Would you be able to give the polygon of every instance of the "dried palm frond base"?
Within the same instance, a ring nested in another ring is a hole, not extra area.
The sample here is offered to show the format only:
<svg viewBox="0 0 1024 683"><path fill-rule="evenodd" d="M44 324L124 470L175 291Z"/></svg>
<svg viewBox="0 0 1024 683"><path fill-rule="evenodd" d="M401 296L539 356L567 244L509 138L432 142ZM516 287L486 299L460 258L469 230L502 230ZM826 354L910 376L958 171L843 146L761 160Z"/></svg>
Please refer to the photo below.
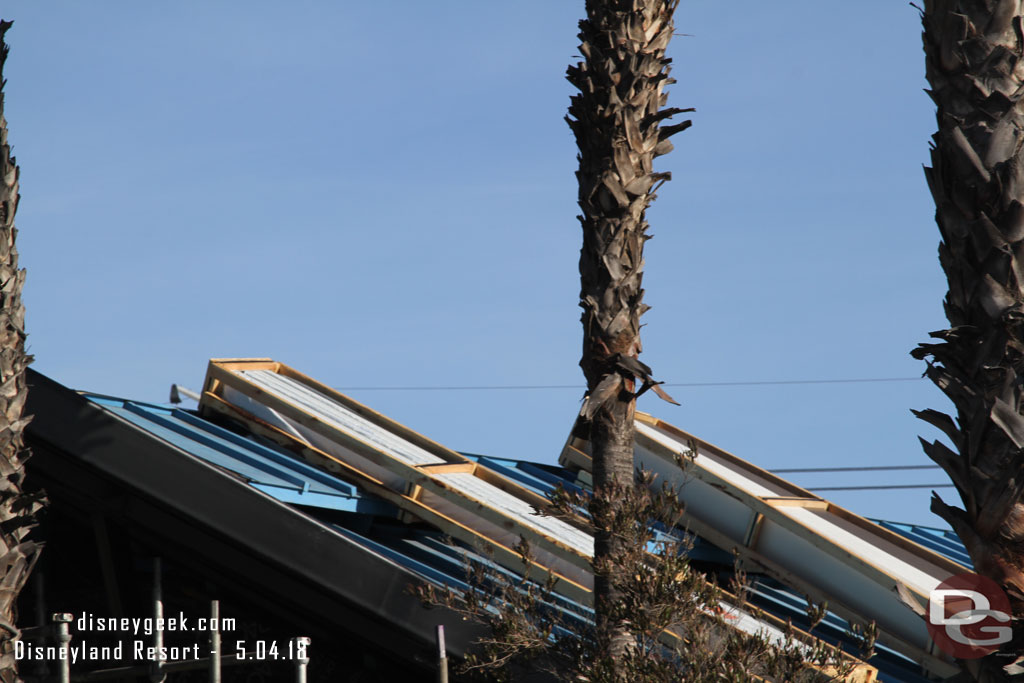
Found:
<svg viewBox="0 0 1024 683"><path fill-rule="evenodd" d="M28 536L37 523L36 517L45 503L45 494L26 494L23 489L27 451L24 447L24 429L31 419L23 414L28 388L24 372L33 358L25 352L25 311L22 299L25 271L19 268L14 221L19 197L19 170L11 151L4 112L3 69L9 48L4 38L12 22L0 20L0 683L13 683L19 680L13 643L18 636L16 602L43 545Z"/></svg>

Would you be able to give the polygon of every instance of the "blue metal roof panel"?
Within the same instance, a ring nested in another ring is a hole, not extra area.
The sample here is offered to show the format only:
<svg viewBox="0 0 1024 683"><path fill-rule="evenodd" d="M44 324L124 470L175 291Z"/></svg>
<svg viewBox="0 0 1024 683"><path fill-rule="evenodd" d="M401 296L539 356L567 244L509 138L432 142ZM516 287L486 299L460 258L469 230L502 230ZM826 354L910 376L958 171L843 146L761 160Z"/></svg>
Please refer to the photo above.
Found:
<svg viewBox="0 0 1024 683"><path fill-rule="evenodd" d="M525 486L543 494L552 491L560 484L568 491L577 492L581 490L576 482L576 478L569 471L559 467L554 472L545 469L539 464L489 456L482 456L462 453L467 457L476 460L485 466Z"/></svg>
<svg viewBox="0 0 1024 683"><path fill-rule="evenodd" d="M489 571L514 581L521 581L520 577L509 572L481 553L449 541L439 534L421 533L414 536L385 537L372 540L346 529L346 534L355 539L363 538L376 550L383 553L382 547L390 550L389 558L401 563L439 585L446 585L458 592L469 590L467 570L471 563L487 567ZM593 609L557 594L552 594L547 604L550 608L559 612L564 623L573 624L579 627L586 623L593 623L594 615Z"/></svg>
<svg viewBox="0 0 1024 683"><path fill-rule="evenodd" d="M170 427L152 413L142 413L133 409L129 402L122 406L107 406L108 410L152 434L205 461L225 469L246 480L302 488L303 480L289 475L283 471L277 472L267 463L262 463L240 451L234 453L216 447L208 442L190 436Z"/></svg>
<svg viewBox="0 0 1024 683"><path fill-rule="evenodd" d="M283 502L359 512L365 510L371 514L393 515L393 507L388 508L382 501L366 497L354 486L285 453L220 427L182 410L102 397L86 397L140 428L207 462L244 479L256 488L275 497Z"/></svg>
<svg viewBox="0 0 1024 683"><path fill-rule="evenodd" d="M439 585L449 585L458 590L464 590L469 587L459 578L429 562L418 560L401 551L357 533L340 525L335 524L331 527L343 535L367 547L401 565L414 571L421 576Z"/></svg>
<svg viewBox="0 0 1024 683"><path fill-rule="evenodd" d="M360 493L356 487L295 457L290 453L278 450L275 446L263 445L251 438L234 433L186 411L175 410L173 416L190 427L215 437L219 440L232 444L246 451L286 468L297 476L309 480L311 490L319 490L313 481L329 490L344 490L353 495Z"/></svg>
<svg viewBox="0 0 1024 683"><path fill-rule="evenodd" d="M324 493L307 490L300 490L290 487L280 487L272 485L249 482L252 487L265 493L284 503L383 517L397 517L399 513L398 508L390 503L370 497L362 496L353 496L346 494Z"/></svg>
<svg viewBox="0 0 1024 683"><path fill-rule="evenodd" d="M958 563L969 569L974 566L963 543L955 533L949 530L925 526L880 520L871 520L876 523Z"/></svg>

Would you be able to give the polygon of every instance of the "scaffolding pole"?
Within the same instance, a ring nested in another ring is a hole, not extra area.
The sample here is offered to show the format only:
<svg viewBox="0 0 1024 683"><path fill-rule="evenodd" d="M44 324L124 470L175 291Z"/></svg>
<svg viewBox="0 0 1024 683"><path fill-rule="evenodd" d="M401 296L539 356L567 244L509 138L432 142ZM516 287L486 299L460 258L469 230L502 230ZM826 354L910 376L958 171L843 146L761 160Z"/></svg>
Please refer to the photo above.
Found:
<svg viewBox="0 0 1024 683"><path fill-rule="evenodd" d="M162 565L160 557L155 557L153 561L153 615L154 619L153 644L157 659L151 663L150 682L155 683L163 683L166 679L165 663L164 659L163 622L162 575Z"/></svg>
<svg viewBox="0 0 1024 683"><path fill-rule="evenodd" d="M311 641L310 637L297 637L293 639L294 649L296 656L296 679L297 683L307 683L307 668L309 663L308 648Z"/></svg>
<svg viewBox="0 0 1024 683"><path fill-rule="evenodd" d="M209 678L210 683L221 683L221 659L220 655L221 641L219 628L220 624L219 609L219 600L212 600L210 607L210 627L209 640L211 655L210 659Z"/></svg>
<svg viewBox="0 0 1024 683"><path fill-rule="evenodd" d="M56 633L60 651L59 658L59 683L70 683L70 659L69 644L71 640L71 636L69 630L69 625L73 620L73 615L69 613L56 613L52 615L52 619L56 626Z"/></svg>

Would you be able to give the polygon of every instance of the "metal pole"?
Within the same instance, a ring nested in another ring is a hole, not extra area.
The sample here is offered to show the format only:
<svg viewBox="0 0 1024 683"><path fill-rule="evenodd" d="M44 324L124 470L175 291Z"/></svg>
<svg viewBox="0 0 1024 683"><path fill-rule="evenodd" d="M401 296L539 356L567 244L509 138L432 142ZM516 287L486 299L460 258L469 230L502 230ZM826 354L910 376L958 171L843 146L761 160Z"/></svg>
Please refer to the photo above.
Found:
<svg viewBox="0 0 1024 683"><path fill-rule="evenodd" d="M163 631L162 570L161 559L155 556L153 566L154 573L153 582L153 612L154 622L153 643L157 658L151 665L150 680L154 683L163 683L166 679L166 674L164 669L163 644Z"/></svg>
<svg viewBox="0 0 1024 683"><path fill-rule="evenodd" d="M444 626L439 624L436 628L436 635L438 651L438 679L439 683L448 683L448 665L445 646L444 633Z"/></svg>
<svg viewBox="0 0 1024 683"><path fill-rule="evenodd" d="M220 657L221 643L219 628L219 600L212 600L210 611L210 627L209 642L211 651L210 660L209 679L210 683L221 683L221 661Z"/></svg>
<svg viewBox="0 0 1024 683"><path fill-rule="evenodd" d="M69 644L71 640L68 624L73 621L73 615L69 613L56 613L52 615L52 620L56 623L57 639L59 646L59 683L70 683L70 659Z"/></svg>
<svg viewBox="0 0 1024 683"><path fill-rule="evenodd" d="M306 683L307 679L307 667L309 663L308 648L311 641L310 637L295 637L293 641L296 654L296 679L297 683Z"/></svg>

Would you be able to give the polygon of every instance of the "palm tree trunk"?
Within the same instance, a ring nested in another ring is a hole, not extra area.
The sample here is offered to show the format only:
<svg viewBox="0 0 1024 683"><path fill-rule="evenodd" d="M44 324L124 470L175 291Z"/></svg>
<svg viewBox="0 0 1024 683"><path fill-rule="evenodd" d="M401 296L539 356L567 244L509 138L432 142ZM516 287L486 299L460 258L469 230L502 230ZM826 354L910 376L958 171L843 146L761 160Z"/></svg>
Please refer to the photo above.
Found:
<svg viewBox="0 0 1024 683"><path fill-rule="evenodd" d="M580 52L585 60L568 69L567 78L580 92L572 97L567 119L579 147L578 198L583 235L580 261L583 352L580 364L587 380L589 397L582 416L591 423L589 435L594 458L595 594L599 643L604 655L615 660L631 646L628 617L620 607L615 582L616 557L621 557L620 538L614 531L614 487L633 485L633 449L635 396L654 385L649 369L636 359L641 351L639 318L648 307L642 301L643 243L649 238L645 213L658 183L669 179L669 173L653 173L652 160L672 149L668 138L691 123L660 127L660 122L684 109L661 109L667 99L662 88L671 82L665 51L673 32L673 14L679 0L586 0L586 18L579 23ZM640 392L635 392L635 379L644 381Z"/></svg>
<svg viewBox="0 0 1024 683"><path fill-rule="evenodd" d="M14 217L18 200L18 168L11 154L4 111L3 66L9 49L3 38L11 23L0 21L0 476L0 606L0 682L9 683L19 680L12 641L17 635L16 601L38 556L41 545L25 537L35 524L35 514L42 505L40 496L28 496L22 492L25 452L22 433L30 419L22 415L27 393L25 370L32 359L25 352L24 311L21 295L25 274L18 267L18 255L15 245Z"/></svg>
<svg viewBox="0 0 1024 683"><path fill-rule="evenodd" d="M933 136L932 165L925 173L937 207L936 218L942 237L938 254L949 285L944 308L951 327L930 335L939 341L920 345L912 354L929 362L927 374L954 403L957 420L932 409L915 413L947 434L955 452L939 442L923 443L926 453L946 471L957 489L964 507L949 506L933 493L932 510L950 524L966 545L978 573L997 581L1008 594L1015 617L1024 617L1024 411L1024 150L1024 60L1024 24L1019 0L926 0L922 16L927 76L937 110L938 132ZM1013 659L991 657L985 676L998 681L1002 666ZM1003 652L1021 653L1021 633L1015 628L1015 639Z"/></svg>

